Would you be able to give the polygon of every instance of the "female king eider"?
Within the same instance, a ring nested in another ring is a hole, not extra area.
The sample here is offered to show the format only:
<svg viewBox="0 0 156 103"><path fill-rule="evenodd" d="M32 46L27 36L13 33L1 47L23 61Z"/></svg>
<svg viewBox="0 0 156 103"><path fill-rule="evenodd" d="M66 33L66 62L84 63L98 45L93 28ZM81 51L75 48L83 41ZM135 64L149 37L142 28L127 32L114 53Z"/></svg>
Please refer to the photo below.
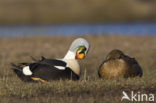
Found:
<svg viewBox="0 0 156 103"><path fill-rule="evenodd" d="M141 77L143 73L141 68L140 66L135 59L136 58L132 58L124 54L122 51L118 50L112 50L106 57L106 59L101 65L98 72L99 76L100 77L106 79L121 77L126 77L124 78L139 76Z"/></svg>
<svg viewBox="0 0 156 103"><path fill-rule="evenodd" d="M37 61L33 63L21 63L18 65L12 64L12 68L14 72L21 80L26 82L35 81L39 81L44 82L52 80L67 79L78 80L80 75L80 67L78 61L75 59L84 59L89 49L89 45L88 41L82 38L77 38L79 39L74 40L69 49L67 53L63 59L47 59L43 57L42 58L42 59Z"/></svg>

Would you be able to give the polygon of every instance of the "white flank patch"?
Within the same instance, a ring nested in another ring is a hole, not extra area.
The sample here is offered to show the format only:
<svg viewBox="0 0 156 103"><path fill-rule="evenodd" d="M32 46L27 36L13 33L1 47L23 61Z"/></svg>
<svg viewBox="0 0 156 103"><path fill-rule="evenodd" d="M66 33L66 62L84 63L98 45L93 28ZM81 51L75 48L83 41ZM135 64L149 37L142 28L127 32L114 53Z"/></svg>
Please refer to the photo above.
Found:
<svg viewBox="0 0 156 103"><path fill-rule="evenodd" d="M25 66L27 67L23 67L23 74L28 75L32 75L32 73L29 67L30 66Z"/></svg>
<svg viewBox="0 0 156 103"><path fill-rule="evenodd" d="M56 68L60 70L65 70L65 67L61 66L53 66Z"/></svg>

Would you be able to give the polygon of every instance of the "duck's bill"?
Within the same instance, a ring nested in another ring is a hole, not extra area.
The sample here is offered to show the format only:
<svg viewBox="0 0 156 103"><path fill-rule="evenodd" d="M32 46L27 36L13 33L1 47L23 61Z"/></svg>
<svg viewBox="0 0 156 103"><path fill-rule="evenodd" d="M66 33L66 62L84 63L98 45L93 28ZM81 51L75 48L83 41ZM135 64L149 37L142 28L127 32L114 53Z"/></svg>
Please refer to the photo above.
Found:
<svg viewBox="0 0 156 103"><path fill-rule="evenodd" d="M78 54L76 55L76 59L84 59L85 58L85 54L83 53Z"/></svg>

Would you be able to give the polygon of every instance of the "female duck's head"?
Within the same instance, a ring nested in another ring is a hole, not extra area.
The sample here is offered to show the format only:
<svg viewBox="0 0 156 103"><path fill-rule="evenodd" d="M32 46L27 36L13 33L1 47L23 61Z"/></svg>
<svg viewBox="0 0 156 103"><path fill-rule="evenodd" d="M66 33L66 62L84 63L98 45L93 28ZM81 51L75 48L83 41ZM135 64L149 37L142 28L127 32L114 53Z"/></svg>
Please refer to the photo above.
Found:
<svg viewBox="0 0 156 103"><path fill-rule="evenodd" d="M84 59L84 58L87 54L89 50L89 48L90 46L88 41L82 38L77 38L79 39L74 40L71 45L65 57L63 58L66 59Z"/></svg>
<svg viewBox="0 0 156 103"><path fill-rule="evenodd" d="M123 58L124 53L121 51L117 49L112 50L106 57L106 61L107 60L120 59L122 56Z"/></svg>

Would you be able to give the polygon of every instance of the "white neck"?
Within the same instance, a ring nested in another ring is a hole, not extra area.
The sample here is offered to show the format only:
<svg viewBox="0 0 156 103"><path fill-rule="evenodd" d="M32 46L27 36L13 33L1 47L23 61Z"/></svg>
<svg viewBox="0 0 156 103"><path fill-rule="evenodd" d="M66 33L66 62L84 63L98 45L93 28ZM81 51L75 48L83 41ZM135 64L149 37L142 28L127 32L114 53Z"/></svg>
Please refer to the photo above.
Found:
<svg viewBox="0 0 156 103"><path fill-rule="evenodd" d="M63 59L75 59L75 53L70 51L71 50L69 50Z"/></svg>

